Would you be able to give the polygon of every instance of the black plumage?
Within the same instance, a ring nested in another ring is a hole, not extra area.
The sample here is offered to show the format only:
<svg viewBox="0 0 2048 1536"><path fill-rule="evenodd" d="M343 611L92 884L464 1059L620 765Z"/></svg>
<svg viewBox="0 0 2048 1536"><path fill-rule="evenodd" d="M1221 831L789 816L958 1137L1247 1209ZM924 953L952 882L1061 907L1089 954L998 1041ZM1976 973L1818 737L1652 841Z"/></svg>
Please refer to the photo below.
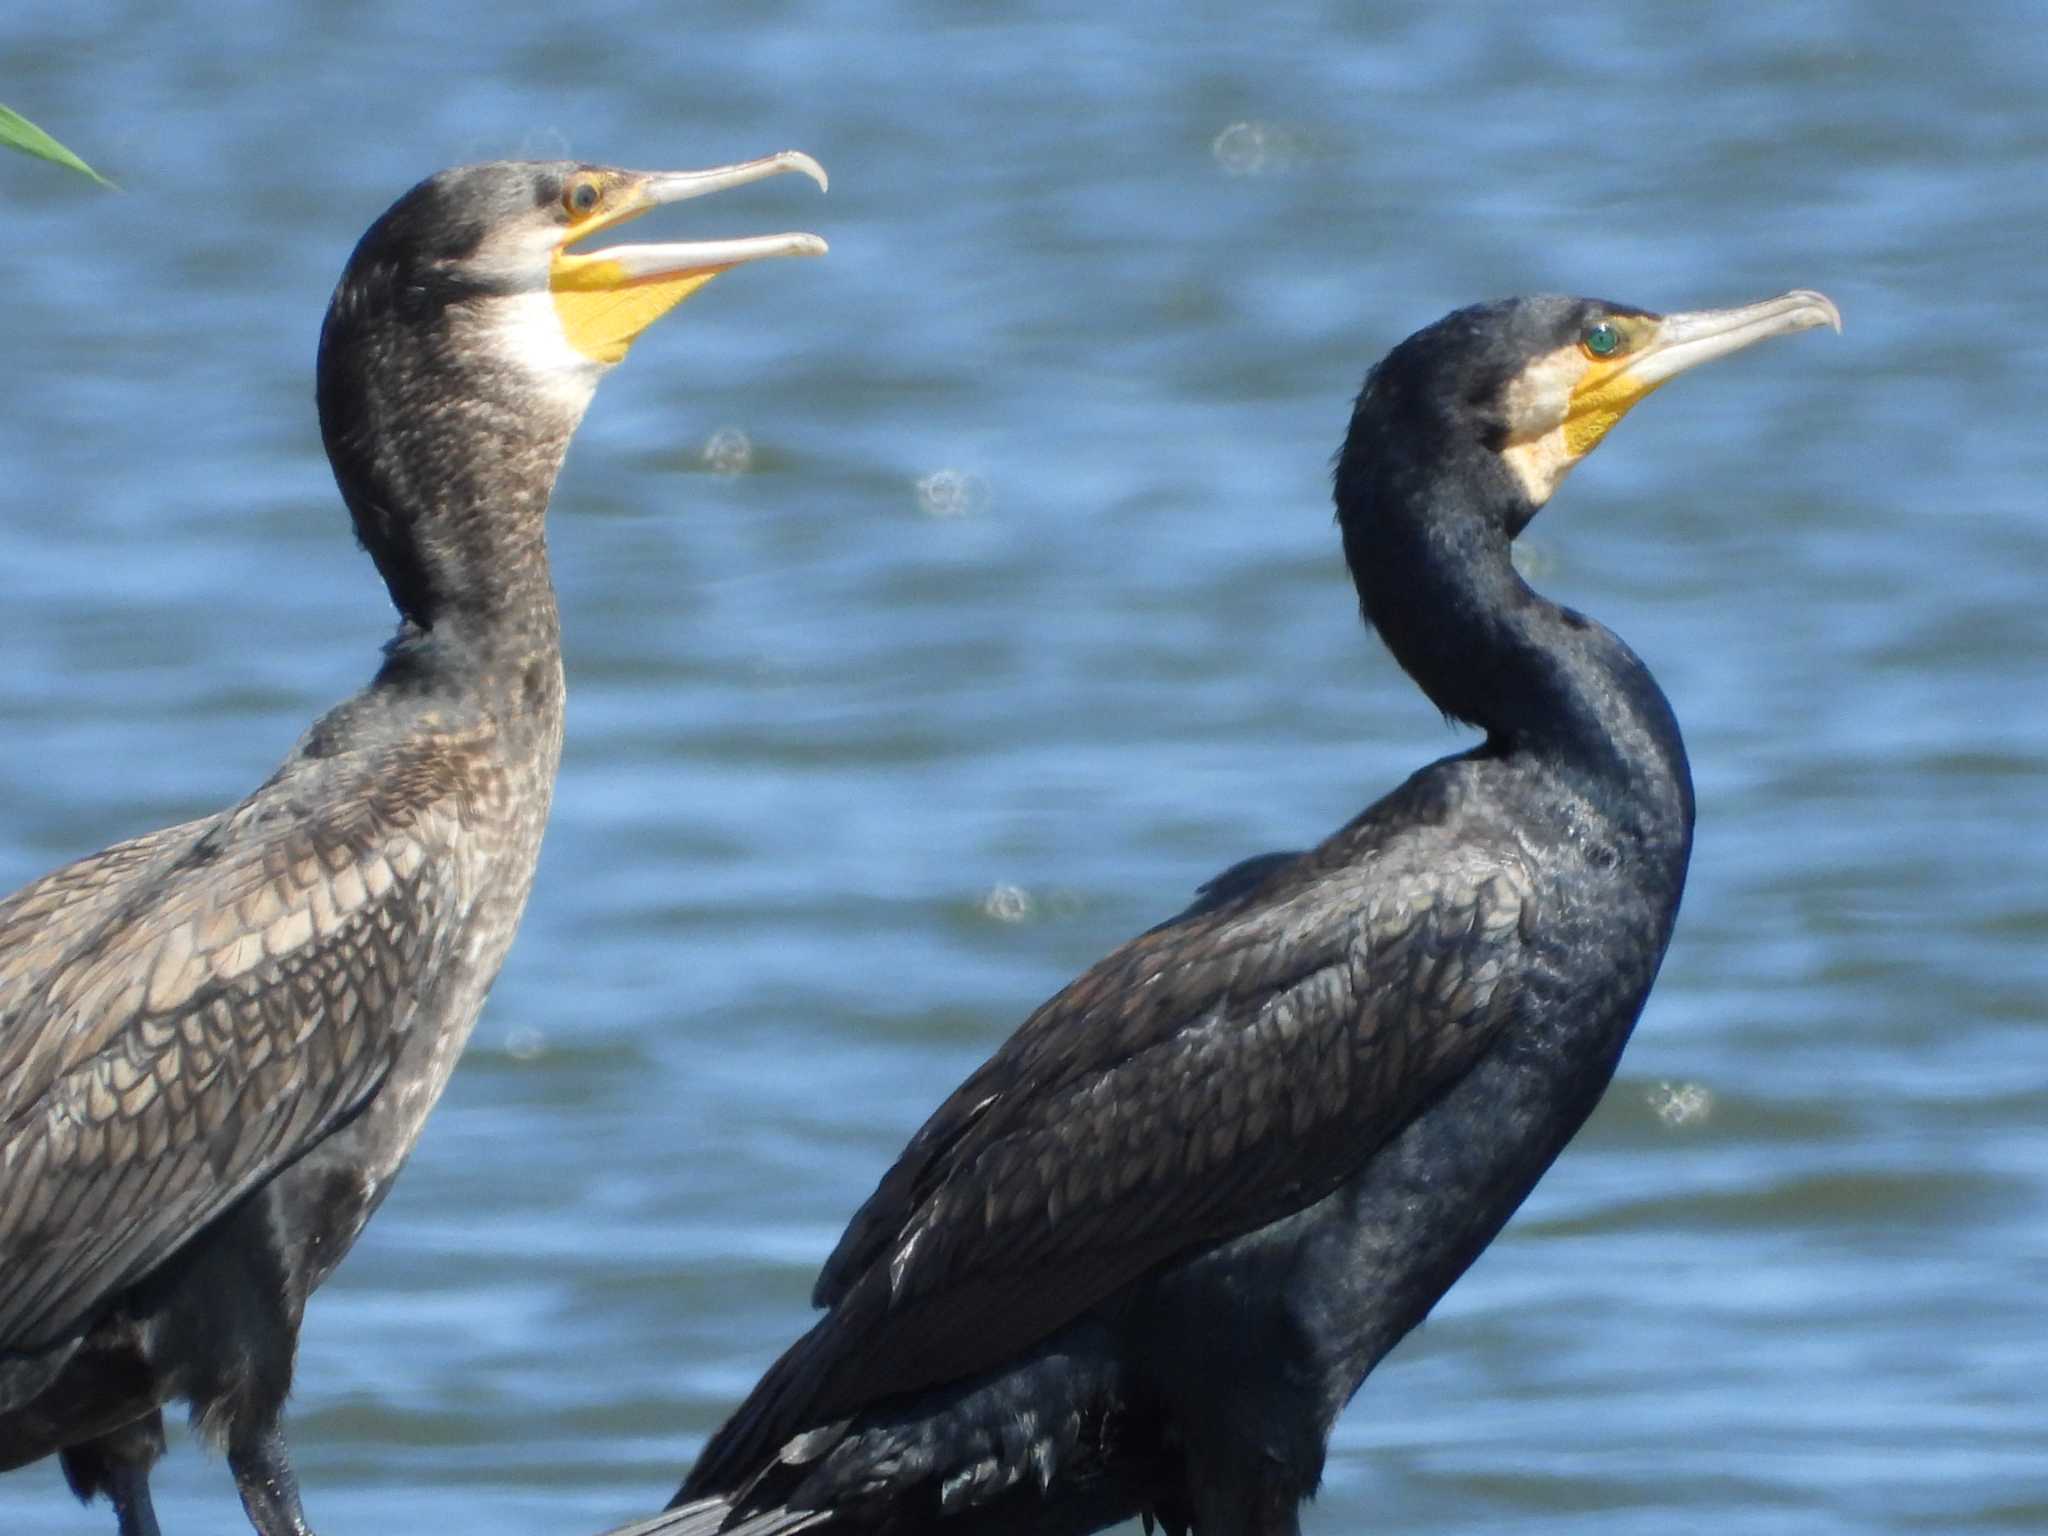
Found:
<svg viewBox="0 0 2048 1536"><path fill-rule="evenodd" d="M1336 469L1337 518L1365 616L1429 698L1487 733L1478 747L1430 765L1311 851L1252 859L1219 877L1188 911L1129 942L1048 1001L918 1131L828 1258L813 1296L826 1315L787 1351L705 1449L668 1514L634 1531L1085 1532L1134 1516L1211 1536L1295 1532L1336 1416L1383 1354L1422 1318L1500 1229L1598 1101L1650 989L1677 915L1695 806L1677 723L1649 671L1612 632L1535 594L1510 563L1510 544L1563 476L1633 402L1677 371L1762 337L1835 320L1826 299L1800 292L1742 309L1664 316L1573 298L1522 299L1459 311L1397 346L1366 379Z"/></svg>
<svg viewBox="0 0 2048 1536"><path fill-rule="evenodd" d="M789 155L720 172L652 175L561 164L495 164L445 172L412 189L366 233L339 282L321 337L317 388L323 437L358 534L384 577L402 621L370 686L317 721L267 782L234 807L82 858L0 903L0 1468L56 1454L79 1496L109 1495L124 1536L155 1536L148 1472L164 1447L161 1405L178 1398L225 1451L251 1522L266 1536L307 1530L280 1422L304 1306L376 1210L440 1095L511 941L530 887L562 744L563 670L542 522L557 471L599 377L624 344L556 294L571 243L648 205L813 163ZM643 280L686 290L737 259L823 249L813 236L640 248Z"/></svg>

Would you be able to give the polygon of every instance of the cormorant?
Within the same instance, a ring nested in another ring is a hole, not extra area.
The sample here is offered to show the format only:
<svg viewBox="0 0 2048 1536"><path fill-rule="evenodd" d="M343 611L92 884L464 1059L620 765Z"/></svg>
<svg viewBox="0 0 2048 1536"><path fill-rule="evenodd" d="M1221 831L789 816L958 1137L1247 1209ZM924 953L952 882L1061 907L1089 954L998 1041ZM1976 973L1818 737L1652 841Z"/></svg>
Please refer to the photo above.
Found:
<svg viewBox="0 0 2048 1536"><path fill-rule="evenodd" d="M576 250L582 241L654 207L793 170L826 181L809 156L787 152L714 171L646 174L571 163L496 163L443 171L404 194L363 236L340 279L322 329L316 387L323 439L357 534L386 582L401 621L371 684L313 724L275 773L247 799L215 815L118 844L39 879L0 904L0 1468L55 1454L79 1497L109 1496L123 1536L157 1536L147 1477L164 1447L161 1405L182 1398L201 1432L223 1446L249 1519L262 1536L307 1532L281 1422L303 1309L387 1193L450 1074L510 943L527 897L561 751L564 684L543 519L561 461L600 378L645 327L724 269L763 257L822 253L813 234Z"/></svg>
<svg viewBox="0 0 2048 1536"><path fill-rule="evenodd" d="M1461 309L1405 340L1368 374L1335 468L1336 516L1365 619L1443 713L1486 731L1482 744L1427 766L1313 850L1254 858L1220 875L1185 912L1125 944L1039 1008L925 1123L849 1225L814 1288L825 1316L784 1354L706 1447L668 1514L630 1528L635 1536L787 1531L1067 1536L1135 1517L1204 1536L1295 1534L1339 1412L1388 1350L1417 1324L1502 1227L1597 1103L1644 1003L1672 930L1691 847L1694 801L1678 725L1647 667L1607 628L1532 591L1510 561L1510 542L1625 411L1672 375L1765 338L1840 320L1828 299L1804 290L1742 308L1669 315L1565 296L1525 298Z"/></svg>

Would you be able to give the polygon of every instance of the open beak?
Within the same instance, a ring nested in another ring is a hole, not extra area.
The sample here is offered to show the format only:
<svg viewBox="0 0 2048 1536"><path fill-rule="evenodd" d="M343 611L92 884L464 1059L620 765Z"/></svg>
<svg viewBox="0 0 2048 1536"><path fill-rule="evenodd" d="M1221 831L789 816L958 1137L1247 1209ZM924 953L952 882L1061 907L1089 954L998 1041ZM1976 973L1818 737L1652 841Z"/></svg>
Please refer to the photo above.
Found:
<svg viewBox="0 0 2048 1536"><path fill-rule="evenodd" d="M1827 325L1839 333L1843 327L1838 309L1826 296L1812 290L1797 290L1745 306L1643 317L1646 322L1626 353L1611 359L1595 360L1572 391L1565 425L1566 447L1574 458L1587 453L1625 412L1661 384L1687 370L1773 337Z"/></svg>
<svg viewBox="0 0 2048 1536"><path fill-rule="evenodd" d="M823 191L829 183L824 169L809 155L791 150L743 163L703 171L604 173L605 195L589 216L571 224L550 262L549 287L564 330L572 344L595 361L608 364L619 362L639 334L719 273L745 263L770 257L824 255L827 242L812 233L791 233L701 241L618 245L577 252L569 247L665 204L683 201L793 171L809 176Z"/></svg>

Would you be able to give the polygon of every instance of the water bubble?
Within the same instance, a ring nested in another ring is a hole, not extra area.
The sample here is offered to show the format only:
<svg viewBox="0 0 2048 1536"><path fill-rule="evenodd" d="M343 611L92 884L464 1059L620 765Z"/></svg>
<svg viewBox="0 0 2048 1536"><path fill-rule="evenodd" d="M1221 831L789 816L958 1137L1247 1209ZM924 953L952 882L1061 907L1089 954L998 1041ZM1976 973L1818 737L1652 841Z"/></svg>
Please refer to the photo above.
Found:
<svg viewBox="0 0 2048 1536"><path fill-rule="evenodd" d="M533 1061L546 1052L546 1040L542 1030L529 1026L521 1026L510 1031L505 1038L505 1050L509 1056L518 1061Z"/></svg>
<svg viewBox="0 0 2048 1536"><path fill-rule="evenodd" d="M1264 125L1251 122L1238 122L1225 127L1212 142L1212 154L1226 174L1239 175L1255 174L1264 167L1266 154Z"/></svg>
<svg viewBox="0 0 2048 1536"><path fill-rule="evenodd" d="M529 160L567 160L577 158L571 153L568 136L562 128L551 126L531 128L522 138L517 158ZM477 157L482 159L499 158L493 154Z"/></svg>
<svg viewBox="0 0 2048 1536"><path fill-rule="evenodd" d="M981 901L980 908L984 915L996 921L1013 924L1024 921L1031 916L1035 905L1030 894L1021 887L1013 884L999 884L990 890Z"/></svg>
<svg viewBox="0 0 2048 1536"><path fill-rule="evenodd" d="M1298 157L1302 146L1301 134L1284 126L1253 120L1232 123L1217 134L1211 144L1212 156L1226 175L1253 176L1289 169Z"/></svg>
<svg viewBox="0 0 2048 1536"><path fill-rule="evenodd" d="M1665 1125L1675 1128L1703 1123L1712 1111L1713 1099L1710 1090L1702 1084L1659 1081L1646 1092L1646 1099L1653 1111Z"/></svg>
<svg viewBox="0 0 2048 1536"><path fill-rule="evenodd" d="M954 469L940 469L920 478L914 486L920 509L925 515L936 518L956 518L979 512L988 502L987 482L980 476Z"/></svg>
<svg viewBox="0 0 2048 1536"><path fill-rule="evenodd" d="M748 472L752 467L754 450L750 439L744 431L735 427L722 427L711 434L702 451L702 461L712 472L724 475L736 475Z"/></svg>

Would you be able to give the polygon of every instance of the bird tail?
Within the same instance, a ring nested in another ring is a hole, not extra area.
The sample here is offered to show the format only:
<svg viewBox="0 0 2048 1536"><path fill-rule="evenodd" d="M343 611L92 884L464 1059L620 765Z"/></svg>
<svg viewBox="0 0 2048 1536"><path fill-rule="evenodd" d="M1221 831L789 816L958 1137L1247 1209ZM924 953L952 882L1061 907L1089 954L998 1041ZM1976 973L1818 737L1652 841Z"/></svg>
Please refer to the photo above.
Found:
<svg viewBox="0 0 2048 1536"><path fill-rule="evenodd" d="M766 1470L773 1468L784 1445L819 1415L815 1412L821 1379L827 1377L837 1344L835 1329L839 1313L826 1316L788 1348L763 1376L756 1388L708 1442L670 1508L721 1496L739 1502Z"/></svg>
<svg viewBox="0 0 2048 1536"><path fill-rule="evenodd" d="M733 1504L722 1498L706 1498L679 1505L660 1514L610 1531L605 1536L788 1536L820 1526L832 1518L829 1511L774 1509L747 1516L733 1523Z"/></svg>
<svg viewBox="0 0 2048 1536"><path fill-rule="evenodd" d="M56 1347L34 1352L0 1351L0 1413L9 1412L30 1402L50 1386L80 1347L83 1338L73 1338Z"/></svg>

